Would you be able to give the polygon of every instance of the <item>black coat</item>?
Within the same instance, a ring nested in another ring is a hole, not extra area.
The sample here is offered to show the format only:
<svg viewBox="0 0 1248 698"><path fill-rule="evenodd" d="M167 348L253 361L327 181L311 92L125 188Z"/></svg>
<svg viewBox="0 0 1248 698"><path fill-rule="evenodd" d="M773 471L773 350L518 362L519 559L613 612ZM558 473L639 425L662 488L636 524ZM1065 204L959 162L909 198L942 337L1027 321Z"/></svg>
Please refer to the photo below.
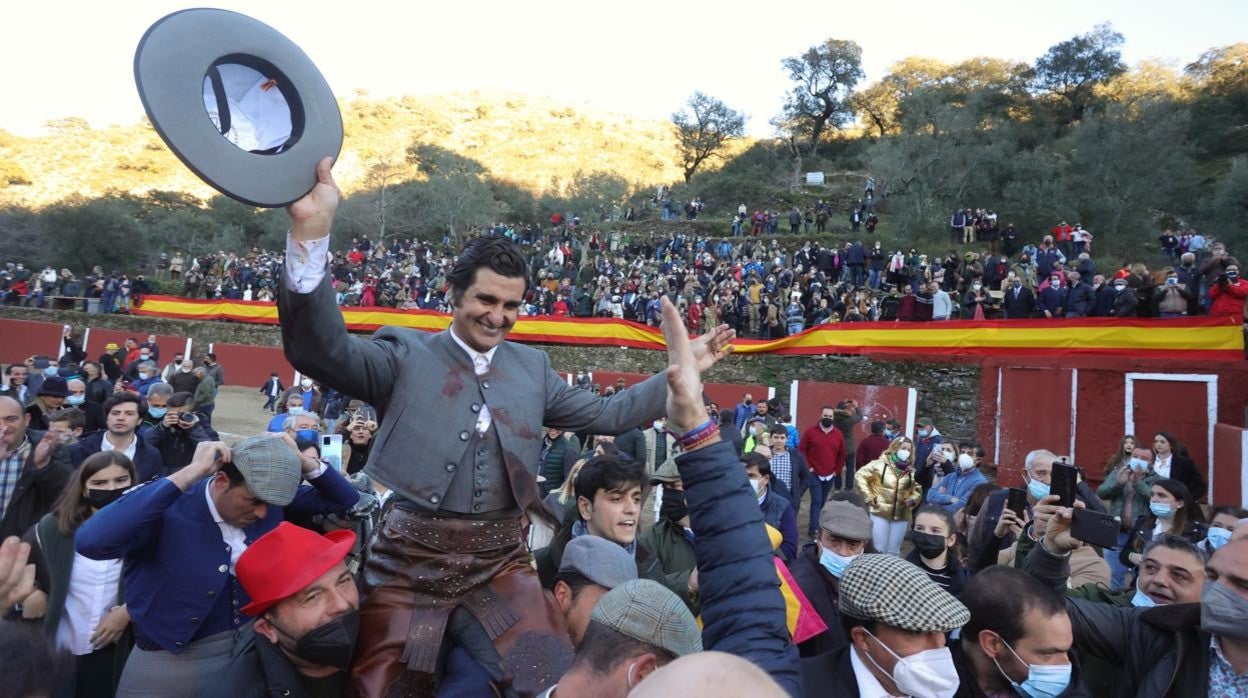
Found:
<svg viewBox="0 0 1248 698"><path fill-rule="evenodd" d="M1094 292L1094 300L1092 309L1090 315L1098 317L1107 317L1111 316L1115 298L1116 292L1110 284L1104 284Z"/></svg>
<svg viewBox="0 0 1248 698"><path fill-rule="evenodd" d="M1004 292L1003 305L1006 319L1026 319L1030 317L1035 308L1036 302L1034 294L1030 289L1022 286L1016 299L1014 289L1008 287Z"/></svg>
<svg viewBox="0 0 1248 698"><path fill-rule="evenodd" d="M265 698L271 696L287 696L295 698L310 698L292 662L281 650L266 638L256 636L252 625L248 624L237 631L230 661L221 679L222 683L218 687L219 695L243 698Z"/></svg>
<svg viewBox="0 0 1248 698"><path fill-rule="evenodd" d="M801 549L790 567L791 575L818 615L828 627L826 631L799 644L798 649L802 657L811 657L827 653L847 645L848 640L842 628L839 607L838 580L823 568L819 561L821 552L818 544L810 543Z"/></svg>
<svg viewBox="0 0 1248 698"><path fill-rule="evenodd" d="M1116 292L1112 304L1111 315L1115 317L1136 317L1138 314L1138 298L1136 292L1129 287L1121 292Z"/></svg>
<svg viewBox="0 0 1248 698"><path fill-rule="evenodd" d="M846 644L837 649L812 657L802 658L800 666L806 695L811 697L822 696L859 696L860 694L850 657L851 645Z"/></svg>
<svg viewBox="0 0 1248 698"><path fill-rule="evenodd" d="M1067 316L1085 316L1091 313L1095 299L1091 287L1087 284L1081 282L1068 288L1065 308Z"/></svg>
<svg viewBox="0 0 1248 698"><path fill-rule="evenodd" d="M164 463L160 452L156 448L139 437L136 432L137 444L133 461L138 477L136 484L164 475ZM77 468L89 456L101 450L101 445L106 431L98 431L84 436L76 443L69 446L69 460L72 468Z"/></svg>

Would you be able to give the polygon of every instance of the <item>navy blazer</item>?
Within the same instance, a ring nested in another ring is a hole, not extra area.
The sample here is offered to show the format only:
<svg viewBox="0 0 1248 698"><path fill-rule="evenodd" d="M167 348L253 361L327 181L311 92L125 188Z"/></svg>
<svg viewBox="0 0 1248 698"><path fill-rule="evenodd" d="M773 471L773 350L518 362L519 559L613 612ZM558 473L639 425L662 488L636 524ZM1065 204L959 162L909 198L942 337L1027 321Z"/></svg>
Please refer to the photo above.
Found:
<svg viewBox="0 0 1248 698"><path fill-rule="evenodd" d="M124 558L125 602L131 617L144 636L177 655L196 634L200 620L206 618L220 595L230 593L230 551L208 507L205 491L210 478L205 478L183 492L165 477L128 491L122 498L98 511L77 530L74 541L76 551L88 558L99 560ZM321 476L302 486L288 507L269 506L265 517L244 530L247 545L276 527L285 518L285 510L304 515L343 513L355 504L360 494L336 471L328 468ZM236 599L240 608L250 601L239 585Z"/></svg>
<svg viewBox="0 0 1248 698"><path fill-rule="evenodd" d="M138 440L133 461L137 474L137 480L140 484L163 474L165 466L160 451L140 437L137 430L135 435ZM80 440L69 447L70 464L76 469L88 456L101 451L102 440L107 432L102 430L82 436Z"/></svg>

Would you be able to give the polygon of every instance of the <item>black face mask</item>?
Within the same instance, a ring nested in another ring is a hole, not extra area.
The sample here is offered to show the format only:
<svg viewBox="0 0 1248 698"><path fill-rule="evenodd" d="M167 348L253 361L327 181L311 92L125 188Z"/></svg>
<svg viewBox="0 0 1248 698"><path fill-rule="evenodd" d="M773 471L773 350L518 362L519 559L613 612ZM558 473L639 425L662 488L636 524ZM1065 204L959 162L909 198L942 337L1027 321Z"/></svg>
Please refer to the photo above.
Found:
<svg viewBox="0 0 1248 698"><path fill-rule="evenodd" d="M86 489L86 497L89 503L96 509L101 509L120 498L127 491L123 488L111 490L91 489Z"/></svg>
<svg viewBox="0 0 1248 698"><path fill-rule="evenodd" d="M689 512L685 492L665 485L663 489L663 497L660 508L660 518L676 523L688 516Z"/></svg>
<svg viewBox="0 0 1248 698"><path fill-rule="evenodd" d="M832 418L821 418L819 422L822 427L826 429L832 427L834 422Z"/></svg>
<svg viewBox="0 0 1248 698"><path fill-rule="evenodd" d="M922 557L930 559L938 556L946 550L945 538L939 535L919 532L912 530L907 533L907 538L911 541Z"/></svg>
<svg viewBox="0 0 1248 698"><path fill-rule="evenodd" d="M345 671L351 666L359 631L360 617L358 610L352 610L306 633L297 640L291 653L310 663L325 666L331 666ZM285 636L292 637L270 620L270 624Z"/></svg>

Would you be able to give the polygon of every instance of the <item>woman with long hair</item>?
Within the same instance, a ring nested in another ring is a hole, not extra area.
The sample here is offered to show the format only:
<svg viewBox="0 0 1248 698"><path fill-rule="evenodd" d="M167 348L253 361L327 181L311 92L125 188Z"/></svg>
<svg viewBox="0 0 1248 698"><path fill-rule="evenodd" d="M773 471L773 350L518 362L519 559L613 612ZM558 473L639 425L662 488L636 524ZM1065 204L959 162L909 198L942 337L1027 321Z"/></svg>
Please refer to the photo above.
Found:
<svg viewBox="0 0 1248 698"><path fill-rule="evenodd" d="M31 558L36 567L38 589L23 602L23 618L42 618L44 631L62 649L76 657L76 671L58 696L94 697L113 696L133 641L129 636L130 617L125 606L121 582L122 560L91 560L75 553L74 536L79 527L97 511L117 500L136 480L135 468L129 458L118 450L93 453L76 469L51 512L43 517L25 536L31 547Z"/></svg>
<svg viewBox="0 0 1248 698"><path fill-rule="evenodd" d="M855 476L855 488L867 503L873 528L873 543L878 551L899 556L902 541L910 524L912 511L922 502L922 487L916 480L914 474L914 444L909 438L902 436L894 439L879 458L859 469Z"/></svg>
<svg viewBox="0 0 1248 698"><path fill-rule="evenodd" d="M1103 554L1111 571L1111 589L1117 591L1123 588L1129 568L1120 562L1119 553L1128 542L1131 529L1139 516L1147 511L1152 485L1160 477L1150 471L1153 456L1146 446L1141 446L1133 435L1126 435L1107 461L1103 473L1103 481L1097 490L1097 495L1105 502L1108 512L1119 520L1119 529L1118 551L1106 549Z"/></svg>
<svg viewBox="0 0 1248 698"><path fill-rule="evenodd" d="M1160 477L1179 480L1186 485L1194 500L1199 501L1205 494L1207 489L1205 481L1188 453L1187 449L1172 433L1160 431L1153 438L1152 447L1154 458L1151 469Z"/></svg>
<svg viewBox="0 0 1248 698"><path fill-rule="evenodd" d="M1146 544L1159 534L1168 534L1178 536L1198 545L1207 536L1207 527L1203 513L1195 499L1183 483L1175 479L1163 478L1153 483L1149 509L1137 519L1126 544L1119 553L1122 564L1134 567L1139 564L1141 554Z"/></svg>
<svg viewBox="0 0 1248 698"><path fill-rule="evenodd" d="M955 596L960 594L964 584L970 575L970 571L962 565L958 551L958 542L953 517L944 507L936 505L924 505L915 512L912 529L906 534L914 547L905 559L924 571L934 583Z"/></svg>

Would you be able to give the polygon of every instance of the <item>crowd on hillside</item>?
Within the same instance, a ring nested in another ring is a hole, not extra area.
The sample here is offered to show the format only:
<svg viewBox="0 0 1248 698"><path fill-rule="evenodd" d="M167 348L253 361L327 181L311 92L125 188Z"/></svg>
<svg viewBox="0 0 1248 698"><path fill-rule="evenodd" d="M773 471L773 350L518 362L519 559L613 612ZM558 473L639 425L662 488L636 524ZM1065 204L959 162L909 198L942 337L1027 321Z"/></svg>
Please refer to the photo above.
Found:
<svg viewBox="0 0 1248 698"><path fill-rule="evenodd" d="M1086 317L1178 317L1208 314L1243 316L1248 287L1238 260L1220 243L1191 230L1162 232L1158 243L1169 264L1156 269L1130 260L1113 269L1098 269L1091 258L1092 232L1062 221L1038 240L1023 239L1011 223L1000 229L996 212L985 209L959 209L949 218L953 244L979 248L961 253L890 247L870 239L877 220L868 196L851 211L852 230L865 223L866 236L852 231L840 245L822 245L801 234L822 230L833 207L821 201L804 213L795 208L787 214L738 207L730 238L588 231L571 215L556 214L547 226L496 224L483 234L505 236L519 244L528 257L529 287L522 312L527 315L618 318L654 325L658 319L658 298L667 295L677 302L691 331L727 322L743 336L777 338L822 324L839 322ZM331 268L340 305L448 311L446 275L455 255L448 241L374 240L362 235L332 255ZM0 273L0 303L65 308L81 306L96 312L125 312L151 290L147 278L95 268L80 278L67 269L31 269L10 262ZM160 280L179 284L186 297L274 301L283 252L253 249L248 252L222 251L204 256L164 255L156 270Z"/></svg>

